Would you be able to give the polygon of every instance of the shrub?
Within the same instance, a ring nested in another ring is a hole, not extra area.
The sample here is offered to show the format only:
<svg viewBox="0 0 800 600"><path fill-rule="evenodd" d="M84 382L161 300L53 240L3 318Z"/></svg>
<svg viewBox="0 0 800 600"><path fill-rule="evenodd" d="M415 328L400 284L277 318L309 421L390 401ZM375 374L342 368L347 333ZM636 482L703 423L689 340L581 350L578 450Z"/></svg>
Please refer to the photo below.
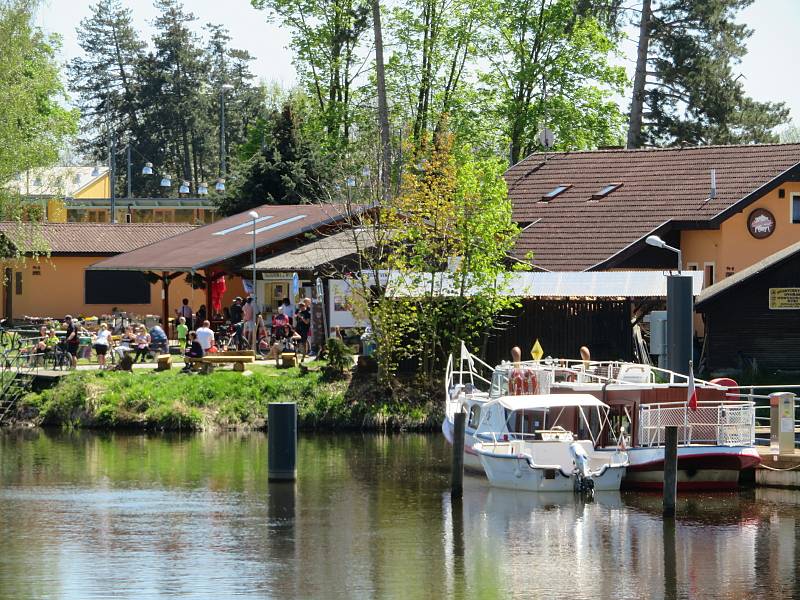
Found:
<svg viewBox="0 0 800 600"><path fill-rule="evenodd" d="M326 345L326 354L327 364L323 369L323 373L326 379L331 380L341 379L345 373L349 371L352 365L352 354L350 350L341 339L335 338L328 338Z"/></svg>

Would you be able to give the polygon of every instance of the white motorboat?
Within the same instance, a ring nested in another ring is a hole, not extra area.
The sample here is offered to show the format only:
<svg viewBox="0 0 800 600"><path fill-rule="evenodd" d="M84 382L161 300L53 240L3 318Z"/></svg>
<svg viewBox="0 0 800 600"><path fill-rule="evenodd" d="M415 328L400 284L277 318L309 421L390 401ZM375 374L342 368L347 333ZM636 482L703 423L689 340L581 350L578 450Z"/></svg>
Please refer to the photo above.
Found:
<svg viewBox="0 0 800 600"><path fill-rule="evenodd" d="M515 396L501 396L485 404L476 435L478 440L473 447L491 484L498 487L540 492L575 491L618 491L629 459L621 449L614 453L596 450L596 437L607 423L609 407L590 394L530 394ZM580 439L562 425L572 423L575 414L579 415L582 431L589 439ZM509 433L507 423L522 420L523 426L521 431ZM529 431L525 431L524 423L530 423Z"/></svg>
<svg viewBox="0 0 800 600"><path fill-rule="evenodd" d="M755 445L755 406L732 380L694 381L698 401L695 409L686 404L689 384L685 376L649 365L611 361L548 359L537 361L504 362L494 368L470 354L462 344L460 360L451 357L447 365L445 417L442 426L445 437L452 442L454 414L464 411L467 416L465 436L465 467L485 471L475 445L492 439L478 439L477 430L484 407L502 396L516 397L547 394L589 394L609 408L607 424L598 431L594 448L597 453L614 453L619 449L625 449L629 462L623 481L623 488L659 489L663 485L664 429L667 425L679 426L678 488L682 490L697 489L736 489L742 470L754 468L761 460ZM531 417L522 412L496 431L501 435L515 434L523 430L531 431ZM577 412L571 411L572 421L561 425L566 429L577 433L579 439L586 440ZM536 429L547 429L541 423Z"/></svg>

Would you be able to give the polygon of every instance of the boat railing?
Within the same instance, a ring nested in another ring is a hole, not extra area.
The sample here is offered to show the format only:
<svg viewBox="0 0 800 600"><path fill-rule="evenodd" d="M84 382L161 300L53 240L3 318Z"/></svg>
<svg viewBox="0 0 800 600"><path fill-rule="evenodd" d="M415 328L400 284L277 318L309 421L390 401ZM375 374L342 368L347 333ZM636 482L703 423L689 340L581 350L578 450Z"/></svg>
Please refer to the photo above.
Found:
<svg viewBox="0 0 800 600"><path fill-rule="evenodd" d="M679 444L686 445L695 443L728 446L742 446L755 444L755 406L753 402L745 401L700 401L695 411L683 402L643 404L640 408L639 433L639 445L643 447L662 446L665 442L665 426L674 426L678 427Z"/></svg>

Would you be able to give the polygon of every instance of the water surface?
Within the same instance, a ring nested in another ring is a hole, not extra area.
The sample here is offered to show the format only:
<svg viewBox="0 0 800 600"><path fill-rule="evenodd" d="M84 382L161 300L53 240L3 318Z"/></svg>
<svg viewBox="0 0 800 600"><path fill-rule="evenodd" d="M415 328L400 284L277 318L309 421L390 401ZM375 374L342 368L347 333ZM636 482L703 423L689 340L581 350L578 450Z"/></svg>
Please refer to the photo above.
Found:
<svg viewBox="0 0 800 600"><path fill-rule="evenodd" d="M583 502L568 494L540 495L491 489L483 478L467 477L462 503L452 503L449 494L449 449L439 435L323 435L302 437L299 448L299 480L292 484L267 482L266 436L262 433L153 436L30 431L0 434L0 598L654 598L800 598L800 492L760 489L734 494L681 496L675 525L665 525L660 517L660 495L599 493L593 502Z"/></svg>

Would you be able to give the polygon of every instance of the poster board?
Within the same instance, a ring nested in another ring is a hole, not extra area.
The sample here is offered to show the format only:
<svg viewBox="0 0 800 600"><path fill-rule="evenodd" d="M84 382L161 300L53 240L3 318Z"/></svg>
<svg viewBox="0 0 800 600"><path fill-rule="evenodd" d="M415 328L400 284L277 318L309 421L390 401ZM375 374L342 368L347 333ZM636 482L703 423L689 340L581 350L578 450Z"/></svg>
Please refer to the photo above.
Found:
<svg viewBox="0 0 800 600"><path fill-rule="evenodd" d="M800 310L800 288L769 288L769 310Z"/></svg>

